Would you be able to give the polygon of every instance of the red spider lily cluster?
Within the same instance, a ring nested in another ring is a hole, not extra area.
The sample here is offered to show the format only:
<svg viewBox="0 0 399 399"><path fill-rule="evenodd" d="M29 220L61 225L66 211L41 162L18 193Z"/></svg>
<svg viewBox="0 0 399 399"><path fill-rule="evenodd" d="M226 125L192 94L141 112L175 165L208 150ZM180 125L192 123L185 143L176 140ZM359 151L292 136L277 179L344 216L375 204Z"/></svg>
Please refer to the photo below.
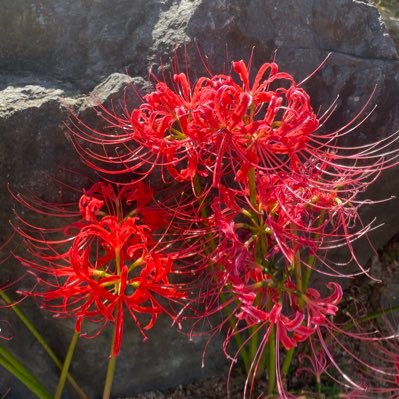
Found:
<svg viewBox="0 0 399 399"><path fill-rule="evenodd" d="M37 202L28 204L22 196L16 197L18 201L26 204L29 208L46 214L51 217L76 219L58 229L45 229L33 225L18 216L19 224L17 230L24 238L33 259L18 257L22 264L32 272L40 272L36 279L39 287L26 294L39 298L43 307L61 317L76 318L76 331L80 333L83 321L98 323L100 332L107 324L112 323L116 325L116 335L112 354L117 355L120 349L124 322L124 315L126 309L145 338L145 330L152 328L159 314L165 313L176 319L161 300L178 301L185 296L179 285L170 283L170 276L176 272L174 264L178 256L175 252L165 250L156 238L156 233L164 223L166 212L149 206L153 196L151 189L142 182L134 183L117 188L107 183L100 182L93 185L80 198L77 209L55 206L51 208L48 204ZM143 328L141 315L150 315Z"/></svg>
<svg viewBox="0 0 399 399"><path fill-rule="evenodd" d="M90 167L109 176L125 174L130 182L126 184L97 183L81 196L77 211L48 209L46 213L53 217L73 216L78 219L59 230L44 230L21 219L19 230L35 260L19 259L27 268L37 274L37 282L42 288L29 294L41 299L44 307L62 317L75 317L77 332L85 319L102 325L116 324L115 354L119 352L126 309L142 333L153 326L159 313L167 313L175 322L184 319L185 309L199 321L217 314L224 315L221 322L212 328L213 332L225 331L225 354L234 361L243 353L249 356L247 381L244 394L251 396L254 382L267 363L270 394L276 384L279 397L288 397L284 380L292 351L306 341L311 348L320 347L324 358L356 389L366 389L350 379L337 363L330 345L340 343L338 336L343 335L367 341L375 338L361 333L349 333L334 322L343 296L343 290L337 279L367 272L356 259L352 243L373 228L361 223L358 211L362 203L357 197L384 170L396 164L398 150L391 147L399 136L393 135L378 142L352 148L340 146L339 139L350 133L364 121L366 106L343 127L332 132L323 132L324 123L334 111L334 104L321 116L314 112L308 95L290 74L279 71L276 63L264 63L251 81L249 67L240 61L232 63L232 74L219 74L200 78L192 85L185 73L175 73L172 84L157 81L154 91L146 95L138 108L121 115L99 107L108 129L96 130L73 118L70 131L75 148ZM165 184L170 184L177 195L165 202L160 196L154 201L154 193L144 182L160 172ZM325 257L327 249L348 247L351 261L361 269L357 272L348 271L348 261L335 265ZM324 275L325 286L312 287L312 272ZM190 282L178 283L170 276L177 273L193 276ZM229 354L230 342L240 336L240 343L234 355ZM319 352L311 351L311 362L319 366ZM149 322L141 328L143 314L149 315ZM27 205L44 213L40 206Z"/></svg>

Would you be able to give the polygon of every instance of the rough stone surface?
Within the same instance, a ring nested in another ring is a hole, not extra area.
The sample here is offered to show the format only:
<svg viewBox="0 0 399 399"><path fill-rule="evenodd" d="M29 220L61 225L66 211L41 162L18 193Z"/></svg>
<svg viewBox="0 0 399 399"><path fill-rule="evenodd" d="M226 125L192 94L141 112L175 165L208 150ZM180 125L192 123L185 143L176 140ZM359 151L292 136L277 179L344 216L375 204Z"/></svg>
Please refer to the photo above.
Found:
<svg viewBox="0 0 399 399"><path fill-rule="evenodd" d="M5 187L8 182L17 190L31 190L46 198L64 199L67 194L62 190L54 192L55 183L48 176L54 174L61 179L71 177L68 170L78 168L84 176L88 171L79 163L72 147L64 137L64 123L68 118L68 110L73 109L83 117L94 120L96 103L117 104L125 97L133 105L135 101L135 90L144 91L148 89L146 81L150 65L156 73L162 63L167 70L176 45L187 44L186 57L183 50L176 51L181 69L189 68L194 75L204 74L204 62L213 71L223 71L230 59L248 58L255 45L254 67L275 57L281 69L290 72L300 81L310 74L330 52L326 65L304 85L311 95L314 107L325 110L339 94L337 110L325 129L343 125L359 111L376 86L372 102L379 107L351 139L353 145L384 137L399 128L399 61L394 42L388 34L375 8L365 2L348 0L200 0L117 0L113 1L3 0L0 16L0 173L1 200L0 215L2 222L10 219L11 202ZM215 346L211 347L205 370L201 370L200 359L204 341L189 342L163 320L147 343L142 344L138 334L128 334L120 360L114 386L116 396L131 395L150 389L163 389L222 371L224 363ZM95 340L82 340L78 355L72 370L93 398L99 397L107 358L109 336L105 333ZM14 339L8 343L23 359L28 354L34 368L54 388L57 373L35 342L24 330L9 311L2 310L0 319L9 320L14 327ZM55 321L47 314L27 303L26 308L38 327L49 333L47 337L62 357L72 332L72 324ZM399 219L397 199L365 211L365 220L375 216L386 225L371 237L379 248L398 231ZM367 194L375 199L399 194L398 168L383 175L382 180ZM7 398L30 398L29 394L9 375L0 369L0 396L11 388ZM2 282L15 276L16 265L11 260L2 266ZM0 241L9 235L10 226L3 222L0 226ZM366 260L370 255L370 250L363 247L359 259ZM74 179L77 185L84 186L86 180L79 176ZM134 79L121 74L127 70ZM84 96L91 90L92 96Z"/></svg>
<svg viewBox="0 0 399 399"><path fill-rule="evenodd" d="M0 69L5 73L25 75L33 74L74 84L80 88L91 89L103 78L112 72L125 72L126 66L131 76L146 75L148 66L153 62L158 63L162 56L167 61L177 44L190 43L196 38L213 65L226 61L225 48L235 57L247 57L253 45L262 59L269 59L276 48L280 51L277 59L291 61L291 65L299 67L298 73L312 65L307 62L303 66L292 63L292 57L286 59L285 54L290 49L298 54L305 49L339 53L362 58L393 60L398 56L392 42L381 24L376 9L362 2L347 0L307 0L303 1L287 0L276 2L260 0L166 0L141 1L119 0L111 2L103 0L95 1L78 0L73 2L66 2L62 0L43 0L39 2L20 0L3 0L0 18Z"/></svg>

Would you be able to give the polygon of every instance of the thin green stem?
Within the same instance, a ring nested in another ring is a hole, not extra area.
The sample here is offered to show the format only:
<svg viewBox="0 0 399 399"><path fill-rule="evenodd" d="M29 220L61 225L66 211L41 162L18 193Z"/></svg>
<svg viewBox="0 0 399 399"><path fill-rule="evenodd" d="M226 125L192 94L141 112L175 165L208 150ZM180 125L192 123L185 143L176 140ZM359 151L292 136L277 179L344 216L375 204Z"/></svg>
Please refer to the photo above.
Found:
<svg viewBox="0 0 399 399"><path fill-rule="evenodd" d="M40 382L16 359L3 347L1 347L0 361L0 365L13 375L22 383L34 394L41 399L51 399L51 396Z"/></svg>
<svg viewBox="0 0 399 399"><path fill-rule="evenodd" d="M321 383L320 376L318 373L316 376L317 395L317 399L321 399L322 398Z"/></svg>
<svg viewBox="0 0 399 399"><path fill-rule="evenodd" d="M7 304L11 305L11 307L14 312L41 345L45 350L53 361L54 361L57 366L62 367L62 363L57 357L42 336L31 322L13 302L11 298L3 291L0 290L0 296Z"/></svg>
<svg viewBox="0 0 399 399"><path fill-rule="evenodd" d="M256 355L258 349L259 339L259 335L258 330L260 329L256 326L250 328L250 333L252 336L252 338L250 340L250 345L249 352L250 360L252 360L253 361ZM264 371L260 369L259 372L260 372Z"/></svg>
<svg viewBox="0 0 399 399"><path fill-rule="evenodd" d="M234 335L235 343L238 349L240 349L239 353L244 365L246 372L249 372L251 365L251 360L255 355L257 348L257 337L252 339L250 344L249 353L244 346L244 338L238 333ZM199 199L199 204L201 217L204 219L203 222L206 227L208 215L206 206L203 201L200 200L203 193L203 190L199 176L196 174L193 179L194 192ZM252 195L251 193L254 208L256 205L256 198L255 175L253 167L251 172L252 178L251 189ZM230 313L228 307L224 307L223 310L228 319L229 324L232 329L235 326L234 319ZM207 241L212 251L216 248L216 244L213 238L209 235L207 235ZM219 297L224 304L227 300L223 294ZM250 218L256 217L253 211L249 214Z"/></svg>
<svg viewBox="0 0 399 399"><path fill-rule="evenodd" d="M55 353L47 343L43 337L35 327L19 308L17 305L13 304L14 301L7 295L4 291L0 290L0 298L2 298L6 304L10 305L11 308L25 326L31 333L38 342L43 348L59 369L61 370L63 365L62 363ZM88 397L77 383L75 379L68 373L67 378L68 383L70 384L81 399L88 399Z"/></svg>
<svg viewBox="0 0 399 399"><path fill-rule="evenodd" d="M308 287L311 275L312 269L313 264L314 266L315 261L315 257L314 255L310 255L308 258L308 262L305 272L304 270L303 284L303 288L305 293Z"/></svg>
<svg viewBox="0 0 399 399"><path fill-rule="evenodd" d="M116 330L117 328L115 323L111 348L110 357L108 362L108 366L105 380L103 394L102 398L105 399L109 399L111 394L112 387L116 366L116 362L117 356L113 354L113 349L116 337ZM117 308L116 311L117 313Z"/></svg>
<svg viewBox="0 0 399 399"><path fill-rule="evenodd" d="M256 199L256 181L255 170L253 167L249 169L248 173L248 177L250 196L250 202L255 209L256 209L257 202Z"/></svg>
<svg viewBox="0 0 399 399"><path fill-rule="evenodd" d="M268 346L268 352L269 356L268 363L268 394L271 395L274 393L276 380L276 335L275 326L273 326L269 338L267 346Z"/></svg>
<svg viewBox="0 0 399 399"><path fill-rule="evenodd" d="M293 357L293 356L295 352L295 348L292 348L287 352L282 365L281 372L283 376L287 376Z"/></svg>
<svg viewBox="0 0 399 399"><path fill-rule="evenodd" d="M308 257L307 266L302 276L300 261L300 252L296 251L294 258L294 266L296 275L297 283L297 287L301 292L306 293L309 284L312 271L312 268L315 263L315 255L309 255ZM281 372L283 376L287 376L296 348L291 348L287 353L284 360L282 367ZM324 216L325 212L322 210L319 217L318 226L320 226L324 221ZM301 296L298 300L299 305L302 306L304 305L303 299ZM314 240L318 240L319 234L315 234L313 237Z"/></svg>
<svg viewBox="0 0 399 399"><path fill-rule="evenodd" d="M79 333L75 331L73 335L72 339L68 348L61 373L57 387L54 395L54 399L61 399L61 397L65 384L69 369L72 360L73 354L77 344L79 336Z"/></svg>
<svg viewBox="0 0 399 399"><path fill-rule="evenodd" d="M117 336L117 328L118 330L117 322L115 322L113 331L113 335L109 361L108 362L108 366L105 380L104 385L103 395L103 399L109 399L111 393L113 381L114 376L116 367L116 360L117 356L114 352L115 343ZM120 273L121 269L120 249L115 249L115 263L117 272ZM118 313L120 305L122 304L118 303L115 309L115 318L117 318ZM115 290L118 295L120 292L120 285L118 282L115 286Z"/></svg>
<svg viewBox="0 0 399 399"><path fill-rule="evenodd" d="M249 355L247 351L244 346L244 341L242 336L238 333L234 335L234 339L237 349L241 349L239 353L242 361L243 361L245 370L246 372L250 372L249 371L251 364ZM231 317L231 314L227 306L223 307L223 311L227 317L228 319L229 324L232 329L235 327L235 323L233 317ZM220 297L222 303L225 303L227 300L223 294L221 294Z"/></svg>
<svg viewBox="0 0 399 399"><path fill-rule="evenodd" d="M298 250L295 252L294 259L294 265L296 281L296 287L299 292L303 293L303 285L302 270L299 251ZM303 298L299 296L298 300L299 308L303 308L304 304Z"/></svg>

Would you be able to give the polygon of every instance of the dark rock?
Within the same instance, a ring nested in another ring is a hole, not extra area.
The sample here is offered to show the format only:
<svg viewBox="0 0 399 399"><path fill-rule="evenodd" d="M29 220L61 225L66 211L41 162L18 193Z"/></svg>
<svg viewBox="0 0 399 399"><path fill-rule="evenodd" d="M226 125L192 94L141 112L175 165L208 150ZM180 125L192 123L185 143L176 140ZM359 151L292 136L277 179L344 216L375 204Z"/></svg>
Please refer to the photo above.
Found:
<svg viewBox="0 0 399 399"><path fill-rule="evenodd" d="M66 143L65 137L62 133L64 122L67 118L67 108L73 106L74 100L65 97L64 91L56 88L48 89L40 86L29 85L21 87L10 86L0 92L0 131L2 142L0 149L0 166L2 171L1 186L5 189L6 183L10 183L13 188L36 191L46 196L55 189L48 177L58 167L70 168L76 161L76 156L71 148ZM7 196L2 195L1 217L8 221L10 213L10 202ZM53 170L48 170L51 164Z"/></svg>
<svg viewBox="0 0 399 399"><path fill-rule="evenodd" d="M166 63L178 44L189 43L196 39L213 66L219 66L226 61L226 47L232 58L247 58L254 45L261 60L272 58L274 50L279 49L278 58L285 61L284 53L289 49L298 51L306 49L340 53L363 58L396 59L397 55L391 39L386 33L375 8L362 2L347 0L308 0L304 1L286 0L278 2L259 0L160 0L131 2L127 0L89 2L82 0L72 2L43 0L39 3L22 0L5 0L2 4L2 12L0 16L0 69L5 73L24 75L34 74L53 80L58 79L84 89L92 88L103 78L112 72L124 72L128 65L130 75L146 76L148 67L154 62L159 63L161 56ZM291 65L295 65L296 72L306 71L306 66L301 66L291 58Z"/></svg>
<svg viewBox="0 0 399 399"><path fill-rule="evenodd" d="M7 181L18 191L32 191L47 199L60 200L67 198L67 190L59 189L48 176L54 174L60 179L71 179L70 169L78 170L80 174L73 177L75 187L85 187L90 172L80 164L72 147L64 137L65 125L71 110L95 124L96 112L94 106L99 104L119 108L126 98L130 107L136 104L136 92L145 92L149 87L146 81L150 65L156 74L162 64L167 73L172 64L175 45L188 44L176 52L179 66L184 71L187 67L193 75L203 74L207 64L212 71L230 70L229 59L249 58L254 45L254 68L275 56L281 69L291 73L300 81L310 74L328 54L332 53L326 64L304 87L310 92L315 109L326 109L339 94L338 107L325 129L333 129L346 123L359 111L377 84L372 103L379 107L349 140L352 145L381 139L399 128L399 63L395 46L380 19L377 10L364 2L347 0L281 0L221 0L85 1L44 0L39 2L23 0L3 0L0 18L0 90L0 171L0 186L5 189ZM169 326L168 320L163 320L145 345L137 333L127 334L115 381L115 395L131 395L146 390L163 389L222 371L225 361L213 345L205 370L201 370L201 352L205 341L190 342ZM73 372L94 399L100 394L107 358L109 336L107 332L94 340L82 340L79 344L79 354L73 364ZM54 367L44 365L45 355L8 309L4 314L15 328L15 337L8 345L31 364L53 390L57 373ZM58 322L26 301L24 306L61 357L64 353L73 330L71 322ZM399 230L398 200L364 210L365 221L377 215L377 223L386 222L385 226L371 236L378 248ZM367 195L377 199L399 194L398 168L385 174ZM10 387L9 398L30 397L16 381L0 369L0 395ZM6 193L1 196L0 218L4 221L10 220L12 202ZM2 266L2 282L16 276L17 264L11 260ZM6 222L0 225L0 239L7 237L11 229ZM366 260L372 251L361 245L360 260ZM94 89L90 98L80 93ZM135 78L120 74L127 71Z"/></svg>

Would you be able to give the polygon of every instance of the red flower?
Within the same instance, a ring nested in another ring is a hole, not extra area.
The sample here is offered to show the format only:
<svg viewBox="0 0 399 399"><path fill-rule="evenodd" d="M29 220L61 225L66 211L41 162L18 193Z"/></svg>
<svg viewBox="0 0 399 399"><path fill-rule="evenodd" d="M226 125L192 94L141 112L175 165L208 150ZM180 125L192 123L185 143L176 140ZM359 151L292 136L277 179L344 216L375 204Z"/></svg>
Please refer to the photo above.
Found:
<svg viewBox="0 0 399 399"><path fill-rule="evenodd" d="M250 164L268 171L276 161L276 156L288 155L293 165L300 161L295 154L308 145L309 137L318 127L318 119L311 109L309 98L305 91L297 86L292 76L278 71L277 63L262 65L251 88L249 82L249 72L243 61L233 62L233 67L240 79L236 83L232 76L222 74L200 78L192 86L184 73L174 75L174 86L169 86L164 82L158 82L153 92L144 96L142 105L125 116L114 115L109 111L101 109L108 124L113 129L111 133L96 131L77 121L71 130L77 149L92 167L112 173L122 173L139 172L144 165L147 169L146 175L157 165L166 167L171 176L178 180L192 180L195 175L207 176L211 172L214 185L233 170L239 180L246 179L246 170ZM82 141L101 146L105 151L96 153L83 147ZM126 149L117 153L111 149L120 144ZM116 164L120 166L119 171L108 167Z"/></svg>
<svg viewBox="0 0 399 399"><path fill-rule="evenodd" d="M312 288L308 288L305 295L303 297L306 304L306 308L308 313L308 320L310 325L317 327L325 324L327 316L335 316L338 310L338 305L341 301L343 296L343 292L341 287L338 283L330 282L326 285L329 289L334 290L332 294L325 298L321 298L320 293L316 290Z"/></svg>
<svg viewBox="0 0 399 399"><path fill-rule="evenodd" d="M103 183L97 183L84 193L79 202L80 220L60 229L48 230L25 223L24 229L16 229L24 237L33 260L22 257L17 257L36 277L37 282L43 288L26 293L41 300L42 307L54 313L59 317L76 318L76 331L80 333L82 322L86 320L100 324L100 330L108 323L116 324L116 337L112 354L117 355L120 349L124 324L125 310L129 313L142 334L153 326L159 314L165 313L175 320L175 316L161 299L176 301L184 297L180 285L170 283L169 276L175 273L174 260L178 257L172 251L166 252L154 241L153 232L158 229L166 217L165 212L148 207L152 199L152 191L139 181L115 190L113 186ZM58 239L49 238L54 232L58 233ZM70 216L77 215L71 211ZM142 327L143 320L147 324ZM69 213L64 211L65 217Z"/></svg>

